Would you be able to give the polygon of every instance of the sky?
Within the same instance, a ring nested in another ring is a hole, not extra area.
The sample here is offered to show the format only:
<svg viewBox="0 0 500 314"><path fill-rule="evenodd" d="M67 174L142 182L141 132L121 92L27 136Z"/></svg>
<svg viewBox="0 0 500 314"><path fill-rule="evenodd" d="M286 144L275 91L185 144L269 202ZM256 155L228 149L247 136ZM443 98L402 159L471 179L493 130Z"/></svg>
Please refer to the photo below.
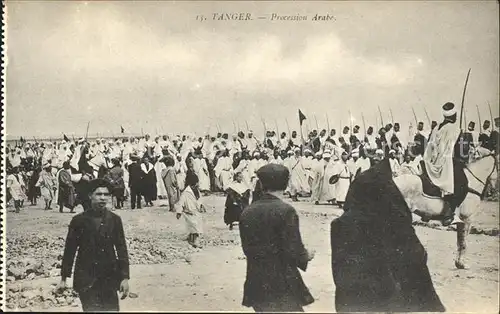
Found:
<svg viewBox="0 0 500 314"><path fill-rule="evenodd" d="M448 100L460 106L467 69L472 68L465 100L467 120L478 121L477 104L482 120L490 119L488 101L498 117L499 95L499 9L497 1L305 2L147 2L64 2L8 1L7 6L7 68L6 133L11 137L83 136L89 123L89 133L104 136L118 135L122 125L126 133L216 133L218 128L232 134L235 126L246 131L246 124L258 135L263 133L263 126L281 131L299 130L298 108L307 116L303 130L317 128L338 128L350 124L350 113L354 125L380 125L379 107L385 124L393 119L403 125L414 124L413 107L418 119L427 123L424 107L432 120L442 120L441 107ZM213 20L213 13L250 13L253 19L246 21ZM308 21L269 20L273 13L279 15L308 16ZM315 14L334 16L331 21L311 21ZM202 15L207 19L201 22L197 17Z"/></svg>

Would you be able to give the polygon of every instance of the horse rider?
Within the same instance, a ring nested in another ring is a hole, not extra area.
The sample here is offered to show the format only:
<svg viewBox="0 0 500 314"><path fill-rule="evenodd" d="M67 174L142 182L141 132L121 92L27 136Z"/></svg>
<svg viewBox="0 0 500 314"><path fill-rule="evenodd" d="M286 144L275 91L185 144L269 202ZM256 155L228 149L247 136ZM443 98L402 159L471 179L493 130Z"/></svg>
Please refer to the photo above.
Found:
<svg viewBox="0 0 500 314"><path fill-rule="evenodd" d="M455 210L464 200L468 192L468 181L464 171L465 165L469 158L469 151L465 149L463 134L457 125L457 111L453 103L448 102L442 106L444 119L442 123L432 130L423 158L423 164L428 175L432 183L442 190L442 198L445 204L443 213L442 222L443 226L449 226L453 221Z"/></svg>

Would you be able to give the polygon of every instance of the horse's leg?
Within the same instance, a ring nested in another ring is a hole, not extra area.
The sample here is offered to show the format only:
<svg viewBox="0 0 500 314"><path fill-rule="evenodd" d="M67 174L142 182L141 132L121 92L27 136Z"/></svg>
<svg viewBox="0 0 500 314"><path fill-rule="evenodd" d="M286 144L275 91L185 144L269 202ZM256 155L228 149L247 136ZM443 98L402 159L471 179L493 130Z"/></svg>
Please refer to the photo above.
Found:
<svg viewBox="0 0 500 314"><path fill-rule="evenodd" d="M457 223L457 257L455 261L455 266L459 269L466 269L468 268L464 261L464 258L466 254L467 245L466 241L467 235L468 235L470 230L471 224L469 219L465 219L464 222Z"/></svg>

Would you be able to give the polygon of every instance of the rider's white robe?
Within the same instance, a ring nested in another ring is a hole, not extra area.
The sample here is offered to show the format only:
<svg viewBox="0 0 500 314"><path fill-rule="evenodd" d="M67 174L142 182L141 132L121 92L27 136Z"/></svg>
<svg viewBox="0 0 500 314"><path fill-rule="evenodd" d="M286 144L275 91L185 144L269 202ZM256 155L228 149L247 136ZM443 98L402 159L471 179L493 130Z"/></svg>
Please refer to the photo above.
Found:
<svg viewBox="0 0 500 314"><path fill-rule="evenodd" d="M454 190L454 183L453 160L454 147L460 133L460 129L456 123L447 123L440 129L434 128L430 136L429 142L424 153L424 160L426 169L431 181L442 190L444 194L453 194Z"/></svg>

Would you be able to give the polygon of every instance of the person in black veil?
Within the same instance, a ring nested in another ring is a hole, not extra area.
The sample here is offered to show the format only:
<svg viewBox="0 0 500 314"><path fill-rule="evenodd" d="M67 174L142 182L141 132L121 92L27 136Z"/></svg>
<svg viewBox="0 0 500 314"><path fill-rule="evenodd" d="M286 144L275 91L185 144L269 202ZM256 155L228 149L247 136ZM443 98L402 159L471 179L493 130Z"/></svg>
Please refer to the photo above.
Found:
<svg viewBox="0 0 500 314"><path fill-rule="evenodd" d="M412 215L401 193L393 181L389 161L385 158L373 167L359 175L352 183L346 198L343 215L331 222L332 273L335 286L335 306L337 312L442 312L446 309L441 302L434 288L427 265L427 253L418 238L412 225Z"/></svg>
<svg viewBox="0 0 500 314"><path fill-rule="evenodd" d="M234 180L229 186L226 191L227 195L225 205L224 219L224 223L229 226L229 230L233 229L233 222L239 222L240 216L244 208L248 206L251 192L249 187L243 183L243 177L240 171L234 175Z"/></svg>

